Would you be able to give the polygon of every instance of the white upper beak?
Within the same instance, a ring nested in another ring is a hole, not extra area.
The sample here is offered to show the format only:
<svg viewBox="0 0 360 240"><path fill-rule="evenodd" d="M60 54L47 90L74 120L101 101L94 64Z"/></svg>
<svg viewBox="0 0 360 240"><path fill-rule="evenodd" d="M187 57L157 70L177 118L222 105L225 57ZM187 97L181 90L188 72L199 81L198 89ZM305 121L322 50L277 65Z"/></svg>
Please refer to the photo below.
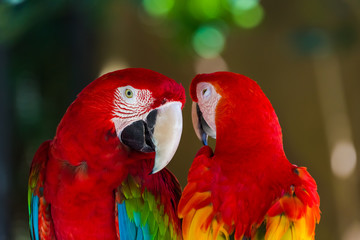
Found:
<svg viewBox="0 0 360 240"><path fill-rule="evenodd" d="M169 102L157 108L157 113L156 122L155 126L152 140L155 146L155 153L156 151L154 166L152 172L153 174L161 170L170 162L174 155L178 147L182 133L183 123L181 108L182 104L179 102Z"/></svg>

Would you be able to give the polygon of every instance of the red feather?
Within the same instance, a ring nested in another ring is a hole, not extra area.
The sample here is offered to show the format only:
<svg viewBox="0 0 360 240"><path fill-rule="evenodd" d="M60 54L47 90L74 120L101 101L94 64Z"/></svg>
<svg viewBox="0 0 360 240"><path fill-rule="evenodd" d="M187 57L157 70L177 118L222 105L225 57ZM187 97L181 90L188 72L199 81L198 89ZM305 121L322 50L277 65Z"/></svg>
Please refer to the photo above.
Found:
<svg viewBox="0 0 360 240"><path fill-rule="evenodd" d="M258 236L262 224L266 224L267 218L269 223L276 221L271 218L281 214L294 223L306 215L309 232L314 231L315 224L320 218L319 213L319 199L316 189L316 183L304 168L298 168L289 163L283 149L281 128L274 110L270 102L257 84L252 80L242 75L228 72L218 72L214 73L197 75L193 80L190 87L190 93L194 102L198 102L196 88L200 82L210 83L221 97L217 104L215 111L216 135L216 146L213 155L209 147L202 147L194 160L188 176L188 184L185 188L179 204L179 216L183 218L183 232L190 237L189 232L205 239L216 239L214 232L227 236L233 235L236 239L240 239L244 236L252 239ZM196 214L205 208L203 202L211 207L207 215L213 219L200 221ZM275 232L268 225L269 234L284 234L290 226L285 224L284 232ZM210 227L201 233L195 228L204 224ZM206 199L195 199L198 193L206 193ZM216 230L220 226L220 233Z"/></svg>
<svg viewBox="0 0 360 240"><path fill-rule="evenodd" d="M154 109L169 101L180 101L184 106L185 98L183 87L168 77L147 69L126 69L106 74L89 84L78 96L66 112L57 129L56 135L50 145L44 180L44 197L51 207L51 213L57 239L118 239L115 224L115 198L114 191L129 174L133 174L137 177L145 177L144 184L157 195L165 192L174 195L178 194L178 190L165 190L166 187L179 187L163 182L169 180L161 173L149 176L149 169L142 169L144 162L149 166L153 165L154 153L139 153L131 151L122 144L116 134L112 120L114 116L113 111L114 93L118 87L130 85L138 89L148 89L151 93L153 101L146 111ZM176 209L168 210L175 216Z"/></svg>

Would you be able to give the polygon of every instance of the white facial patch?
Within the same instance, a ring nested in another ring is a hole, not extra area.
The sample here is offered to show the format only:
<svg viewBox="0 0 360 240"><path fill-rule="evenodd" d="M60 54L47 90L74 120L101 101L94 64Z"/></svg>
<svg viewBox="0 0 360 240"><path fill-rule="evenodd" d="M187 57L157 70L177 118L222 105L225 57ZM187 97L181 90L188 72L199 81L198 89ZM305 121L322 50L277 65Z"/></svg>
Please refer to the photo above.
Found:
<svg viewBox="0 0 360 240"><path fill-rule="evenodd" d="M217 105L221 97L221 95L217 93L213 85L209 83L205 82L200 82L197 86L196 90L198 102L199 107L203 117L206 122L212 130L216 133L216 131L215 114ZM211 136L211 137L216 138L216 134L215 136Z"/></svg>
<svg viewBox="0 0 360 240"><path fill-rule="evenodd" d="M117 134L119 137L124 127L130 123L138 120L142 120L146 118L149 107L153 102L152 96L150 91L146 89L137 89L131 86L126 86L117 88L114 94L113 115L114 116L112 120L114 123Z"/></svg>

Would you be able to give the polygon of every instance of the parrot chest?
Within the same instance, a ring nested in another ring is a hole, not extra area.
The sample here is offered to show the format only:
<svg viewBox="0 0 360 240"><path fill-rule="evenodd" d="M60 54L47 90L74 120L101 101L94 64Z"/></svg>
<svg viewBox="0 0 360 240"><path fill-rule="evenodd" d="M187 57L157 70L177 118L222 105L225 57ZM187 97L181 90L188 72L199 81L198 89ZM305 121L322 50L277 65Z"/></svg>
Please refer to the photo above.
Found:
<svg viewBox="0 0 360 240"><path fill-rule="evenodd" d="M115 199L113 191L109 186L108 182L99 177L91 175L83 177L72 173L75 172L63 167L56 171L48 171L48 177L44 188L45 200L50 203L51 215L53 221L55 234L57 239L117 239L115 225ZM57 175L62 177L52 177Z"/></svg>
<svg viewBox="0 0 360 240"><path fill-rule="evenodd" d="M114 216L114 196L104 196L101 198L91 201L79 201L83 198L79 195L76 202L64 199L61 205L51 204L51 212L54 224L55 232L58 239L116 239L115 223Z"/></svg>
<svg viewBox="0 0 360 240"><path fill-rule="evenodd" d="M289 172L287 168L273 162L259 161L255 162L257 158L251 158L252 161L239 161L240 157L231 162L209 157L198 155L193 164L189 176L189 182L184 191L182 200L179 205L180 213L180 217L183 217L183 226L184 238L197 234L205 237L201 239L213 239L214 236L223 236L230 237L234 235L235 239L242 239L243 236L252 236L253 231L257 229L263 221L265 216L275 199L279 198L284 192L285 186L284 176ZM234 156L229 156L226 160L234 159Z"/></svg>
<svg viewBox="0 0 360 240"><path fill-rule="evenodd" d="M275 199L280 196L283 188L275 179L270 177L262 171L252 172L247 170L247 168L243 168L238 170L236 174L225 171L219 172L218 170L212 181L211 195L213 206L214 215L220 218L230 230L236 228L238 232L240 229L240 234L250 235L253 228L258 226L262 222L267 211Z"/></svg>
<svg viewBox="0 0 360 240"><path fill-rule="evenodd" d="M243 179L236 180L228 179L219 181L214 187L212 196L215 210L219 211L225 223L231 224L233 221L245 225L251 225L262 219L271 203L273 200L273 196L265 189L269 189L268 183L260 180L261 179L241 178Z"/></svg>

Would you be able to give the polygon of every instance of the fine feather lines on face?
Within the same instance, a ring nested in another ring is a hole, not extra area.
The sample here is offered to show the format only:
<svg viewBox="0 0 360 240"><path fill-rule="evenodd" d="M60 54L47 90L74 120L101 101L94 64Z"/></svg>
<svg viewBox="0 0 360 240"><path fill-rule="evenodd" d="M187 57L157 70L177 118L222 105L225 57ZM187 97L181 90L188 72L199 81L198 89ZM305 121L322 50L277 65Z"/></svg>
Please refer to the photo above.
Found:
<svg viewBox="0 0 360 240"><path fill-rule="evenodd" d="M146 89L136 89L131 86L121 87L117 88L114 94L114 101L113 114L115 118L125 119L129 120L131 119L135 119L142 115L146 113L153 102L151 92Z"/></svg>
<svg viewBox="0 0 360 240"><path fill-rule="evenodd" d="M216 109L218 103L221 98L221 95L217 93L213 85L207 82L200 82L197 86L196 90L197 94L198 103L200 110L202 113L205 120L212 130L213 129L216 133L216 125L215 121Z"/></svg>

